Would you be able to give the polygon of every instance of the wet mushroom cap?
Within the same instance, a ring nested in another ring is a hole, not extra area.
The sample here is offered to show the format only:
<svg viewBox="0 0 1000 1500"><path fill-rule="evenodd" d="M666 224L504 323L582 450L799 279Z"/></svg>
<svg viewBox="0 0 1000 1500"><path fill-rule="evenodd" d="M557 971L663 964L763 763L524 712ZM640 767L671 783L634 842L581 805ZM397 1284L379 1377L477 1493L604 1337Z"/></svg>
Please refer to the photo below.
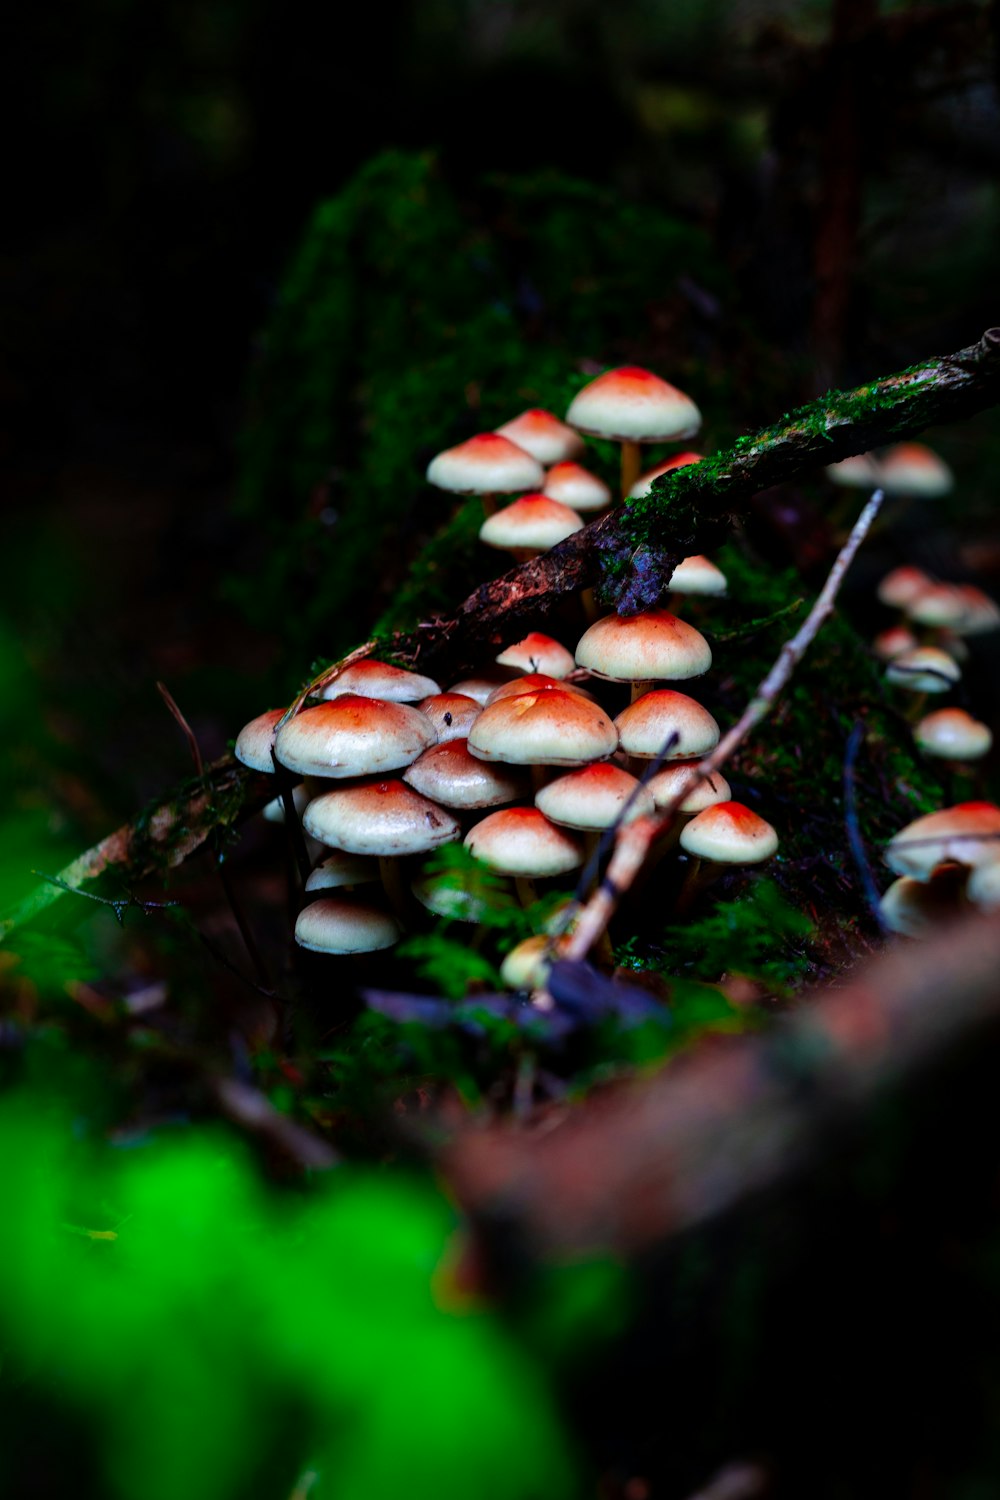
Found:
<svg viewBox="0 0 1000 1500"><path fill-rule="evenodd" d="M719 725L709 711L691 697L671 689L658 689L643 695L618 715L614 721L622 749L631 755L643 758L656 758L671 732L679 737L667 756L667 760L686 759L703 756L718 743L720 736Z"/></svg>
<svg viewBox="0 0 1000 1500"><path fill-rule="evenodd" d="M532 407L494 430L527 452L541 464L546 466L574 458L584 451L585 445L577 432L544 409Z"/></svg>
<svg viewBox="0 0 1000 1500"><path fill-rule="evenodd" d="M481 709L481 704L469 695L453 692L443 692L424 699L418 704L418 708L429 720L435 729L439 742L467 737L468 731Z"/></svg>
<svg viewBox="0 0 1000 1500"><path fill-rule="evenodd" d="M295 928L295 941L300 946L313 951L334 954L349 954L375 951L393 946L401 936L401 928L394 916L379 906L356 898L343 896L321 898L304 907L297 917Z"/></svg>
<svg viewBox="0 0 1000 1500"><path fill-rule="evenodd" d="M489 815L470 830L464 841L474 855L500 873L517 876L543 878L564 874L581 866L584 856L583 843L578 837L555 825L535 806L499 810Z"/></svg>
<svg viewBox="0 0 1000 1500"><path fill-rule="evenodd" d="M702 555L693 555L683 559L677 566L671 576L668 587L671 591L693 595L717 596L726 593L727 583L725 575L710 559Z"/></svg>
<svg viewBox="0 0 1000 1500"><path fill-rule="evenodd" d="M535 693L548 690L568 692L592 701L594 696L579 683L554 677L544 672L528 672L494 689L485 702L487 707L495 702L529 693Z"/></svg>
<svg viewBox="0 0 1000 1500"><path fill-rule="evenodd" d="M274 773L275 769L272 753L277 725L285 713L285 709L268 710L256 717L242 728L235 741L234 752L236 759L249 768L259 772Z"/></svg>
<svg viewBox="0 0 1000 1500"><path fill-rule="evenodd" d="M461 494L488 494L535 490L541 488L545 471L536 459L506 438L496 433L483 433L439 454L431 461L426 474L427 481L438 488Z"/></svg>
<svg viewBox="0 0 1000 1500"><path fill-rule="evenodd" d="M626 617L612 614L599 619L584 633L576 648L576 662L599 678L615 681L679 680L703 675L711 667L712 655L708 643L698 630L667 611L657 610Z"/></svg>
<svg viewBox="0 0 1000 1500"><path fill-rule="evenodd" d="M579 694L557 687L499 699L486 707L470 731L468 746L473 755L485 760L528 765L574 765L608 758L618 747L618 735L611 720L599 705Z"/></svg>
<svg viewBox="0 0 1000 1500"><path fill-rule="evenodd" d="M622 441L651 442L691 437L701 426L701 415L693 401L682 392L650 371L636 366L623 366L606 372L585 386L572 401L566 415L567 422L578 429L596 436Z"/></svg>
<svg viewBox="0 0 1000 1500"><path fill-rule="evenodd" d="M283 765L298 773L338 779L380 773L406 766L438 739L430 721L413 706L348 694L306 709L283 725L276 738L276 756Z"/></svg>
<svg viewBox="0 0 1000 1500"><path fill-rule="evenodd" d="M686 794L678 809L681 815L694 815L719 803L731 800L731 790L728 782L720 773L716 772L701 780L694 789ZM697 762L681 762L666 765L651 778L646 785L653 796L657 810L669 805Z"/></svg>
<svg viewBox="0 0 1000 1500"><path fill-rule="evenodd" d="M371 658L366 658L348 667L323 689L322 698L329 700L351 693L361 696L395 702L417 703L421 699L440 692L439 685L429 678Z"/></svg>
<svg viewBox="0 0 1000 1500"><path fill-rule="evenodd" d="M961 669L951 655L936 647L922 646L895 656L886 666L886 680L895 685L919 692L944 693L961 678Z"/></svg>
<svg viewBox="0 0 1000 1500"><path fill-rule="evenodd" d="M310 835L326 845L353 853L385 857L407 855L422 852L459 838L460 830L457 820L443 808L396 778L332 790L312 800L303 816L303 826Z"/></svg>
<svg viewBox="0 0 1000 1500"><path fill-rule="evenodd" d="M447 692L470 697L481 706L485 704L494 691L503 686L508 685L520 675L509 669L497 669L488 671L452 684Z"/></svg>
<svg viewBox="0 0 1000 1500"><path fill-rule="evenodd" d="M778 849L778 836L773 826L744 805L733 800L716 804L697 814L682 830L679 842L685 851L700 858L718 863L756 863L770 858Z"/></svg>
<svg viewBox="0 0 1000 1500"><path fill-rule="evenodd" d="M691 451L685 451L675 455L642 473L629 492L629 498L642 498L651 492L654 480L676 469L701 462L704 455Z"/></svg>
<svg viewBox="0 0 1000 1500"><path fill-rule="evenodd" d="M530 789L525 775L508 766L490 764L469 754L466 739L455 739L432 747L407 768L403 775L404 781L420 793L446 807L461 810L473 810L514 801L527 795Z"/></svg>
<svg viewBox="0 0 1000 1500"><path fill-rule="evenodd" d="M877 589L877 597L881 603L894 608L904 608L920 593L932 585L934 581L919 568L909 565L902 565L890 571L882 578Z"/></svg>
<svg viewBox="0 0 1000 1500"><path fill-rule="evenodd" d="M583 528L584 523L576 512L564 504L540 493L531 493L523 496L486 519L480 527L479 537L484 544L504 550L521 549L547 551L575 532Z"/></svg>
<svg viewBox="0 0 1000 1500"><path fill-rule="evenodd" d="M515 668L525 673L542 673L554 679L564 679L575 669L575 663L572 654L556 640L540 632L531 632L521 640L507 647L495 658L499 665Z"/></svg>
<svg viewBox="0 0 1000 1500"><path fill-rule="evenodd" d="M880 463L879 484L888 496L906 495L921 498L938 498L950 492L954 485L954 478L949 468L940 457L924 444L908 442L895 445L883 453Z"/></svg>
<svg viewBox="0 0 1000 1500"><path fill-rule="evenodd" d="M579 512L597 511L606 507L612 502L612 492L605 482L589 470L575 462L568 461L555 464L546 473L542 492Z"/></svg>
<svg viewBox="0 0 1000 1500"><path fill-rule="evenodd" d="M917 725L914 731L916 741L924 751L932 756L960 761L980 759L988 753L992 745L992 733L988 725L975 720L965 710L953 707L939 710L925 716Z"/></svg>
<svg viewBox="0 0 1000 1500"><path fill-rule="evenodd" d="M376 882L380 879L377 862L373 859L339 850L335 850L316 865L306 880L305 887L306 892L338 888L345 886Z"/></svg>
<svg viewBox="0 0 1000 1500"><path fill-rule="evenodd" d="M599 831L608 828L617 820L630 796L635 795L626 817L627 821L654 812L653 797L646 788L640 787L637 778L607 761L585 766L547 784L535 795L535 804L553 823L586 831Z"/></svg>
<svg viewBox="0 0 1000 1500"><path fill-rule="evenodd" d="M899 831L888 844L885 853L886 863L895 874L911 876L922 881L928 880L939 865L951 862L973 867L996 860L1000 851L1000 807L988 802L979 801L959 804L921 817Z"/></svg>

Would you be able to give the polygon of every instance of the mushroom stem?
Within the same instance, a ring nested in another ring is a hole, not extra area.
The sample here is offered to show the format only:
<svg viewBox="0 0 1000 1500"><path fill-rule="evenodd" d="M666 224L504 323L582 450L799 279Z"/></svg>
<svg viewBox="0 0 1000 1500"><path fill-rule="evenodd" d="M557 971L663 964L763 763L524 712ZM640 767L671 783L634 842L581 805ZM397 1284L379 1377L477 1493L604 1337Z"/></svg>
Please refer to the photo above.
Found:
<svg viewBox="0 0 1000 1500"><path fill-rule="evenodd" d="M693 857L692 865L684 880L675 905L675 916L679 917L687 914L694 903L704 890L714 882L722 872L723 865L714 861Z"/></svg>
<svg viewBox="0 0 1000 1500"><path fill-rule="evenodd" d="M408 913L409 904L407 887L403 881L399 857L379 856L379 867L381 882L393 911L404 926L409 926Z"/></svg>
<svg viewBox="0 0 1000 1500"><path fill-rule="evenodd" d="M645 680L634 680L631 684L631 697L630 702L634 704L642 696L653 689L653 683L651 679Z"/></svg>
<svg viewBox="0 0 1000 1500"><path fill-rule="evenodd" d="M526 909L537 900L537 893L533 882L528 876L515 876L515 886L522 908Z"/></svg>
<svg viewBox="0 0 1000 1500"><path fill-rule="evenodd" d="M641 470L641 449L639 443L627 440L621 440L621 497L624 501L638 480Z"/></svg>
<svg viewBox="0 0 1000 1500"><path fill-rule="evenodd" d="M484 518L488 519L495 514L499 507L499 497L495 494L484 494L480 496L483 510Z"/></svg>
<svg viewBox="0 0 1000 1500"><path fill-rule="evenodd" d="M599 611L594 590L590 587L581 591L580 597L584 615L588 625L595 623L599 617Z"/></svg>
<svg viewBox="0 0 1000 1500"><path fill-rule="evenodd" d="M312 863L308 854L298 813L294 801L294 789L300 779L287 771L277 760L272 749L272 757L275 767L276 781L284 812L284 821L300 879L300 884L303 889L312 869Z"/></svg>
<svg viewBox="0 0 1000 1500"><path fill-rule="evenodd" d="M532 765L530 768L531 773L532 789L535 794L541 791L546 785L549 778L549 774L547 768L542 765Z"/></svg>
<svg viewBox="0 0 1000 1500"><path fill-rule="evenodd" d="M927 692L918 692L909 695L909 700L902 710L904 718L911 726L915 726L924 715L928 697Z"/></svg>

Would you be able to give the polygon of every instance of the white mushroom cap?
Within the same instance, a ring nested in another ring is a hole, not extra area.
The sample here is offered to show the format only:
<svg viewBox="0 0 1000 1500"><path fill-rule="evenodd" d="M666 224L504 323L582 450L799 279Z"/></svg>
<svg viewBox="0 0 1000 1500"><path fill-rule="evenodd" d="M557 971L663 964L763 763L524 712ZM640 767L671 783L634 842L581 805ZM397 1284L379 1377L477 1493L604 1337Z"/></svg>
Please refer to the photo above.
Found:
<svg viewBox="0 0 1000 1500"><path fill-rule="evenodd" d="M651 492L654 480L664 474L702 461L704 455L691 451L684 451L671 457L641 474L639 478L629 491L629 498L642 498Z"/></svg>
<svg viewBox="0 0 1000 1500"><path fill-rule="evenodd" d="M349 693L385 701L416 703L421 699L440 692L439 685L429 678L371 658L366 658L344 669L338 677L324 688L322 697L328 701Z"/></svg>
<svg viewBox="0 0 1000 1500"><path fill-rule="evenodd" d="M540 493L525 495L486 518L480 528L479 537L484 544L503 550L518 550L547 551L575 532L583 528L583 522L577 513L567 506Z"/></svg>
<svg viewBox="0 0 1000 1500"><path fill-rule="evenodd" d="M549 690L572 693L583 698L593 701L593 695L579 683L554 677L542 672L527 672L516 678L495 688L486 700L485 707L509 697Z"/></svg>
<svg viewBox="0 0 1000 1500"><path fill-rule="evenodd" d="M871 453L865 453L851 456L834 464L826 466L826 474L833 483L843 487L874 490L879 485L879 469L877 461Z"/></svg>
<svg viewBox="0 0 1000 1500"><path fill-rule="evenodd" d="M934 581L920 569L911 565L902 565L893 569L882 578L877 590L877 597L883 604L895 608L904 608L920 593L932 585Z"/></svg>
<svg viewBox="0 0 1000 1500"><path fill-rule="evenodd" d="M953 587L962 600L965 607L965 614L961 624L955 627L961 635L968 636L988 633L1000 627L1000 606L989 596L973 584L960 584Z"/></svg>
<svg viewBox="0 0 1000 1500"><path fill-rule="evenodd" d="M769 858L777 851L778 839L775 828L739 802L729 801L716 804L695 816L681 831L679 843L685 851L700 858L715 862L740 864L760 862Z"/></svg>
<svg viewBox="0 0 1000 1500"><path fill-rule="evenodd" d="M408 765L438 738L429 720L412 706L349 694L304 710L286 723L276 735L276 754L281 764L301 774L340 779L384 772Z"/></svg>
<svg viewBox="0 0 1000 1500"><path fill-rule="evenodd" d="M702 675L711 667L712 655L708 643L699 631L664 609L625 617L614 614L603 617L590 626L577 645L576 662L600 678L615 681L681 680Z"/></svg>
<svg viewBox="0 0 1000 1500"><path fill-rule="evenodd" d="M431 461L426 474L428 482L439 488L461 494L513 493L540 489L544 479L544 471L536 459L506 438L495 433L485 433L476 436L457 446L442 452Z"/></svg>
<svg viewBox="0 0 1000 1500"><path fill-rule="evenodd" d="M917 692L944 693L961 678L961 670L952 656L936 647L924 646L897 655L887 664L885 676L888 682Z"/></svg>
<svg viewBox="0 0 1000 1500"><path fill-rule="evenodd" d="M542 878L563 874L581 866L584 856L583 845L578 837L553 824L535 806L499 810L489 815L470 830L464 842L477 857L502 874Z"/></svg>
<svg viewBox="0 0 1000 1500"><path fill-rule="evenodd" d="M1000 906L1000 860L993 859L976 867L969 876L966 892L969 901L982 909L993 910Z"/></svg>
<svg viewBox="0 0 1000 1500"><path fill-rule="evenodd" d="M431 722L437 733L438 741L442 743L453 739L466 738L470 727L481 710L481 704L469 695L453 692L443 692L424 699L417 706Z"/></svg>
<svg viewBox="0 0 1000 1500"><path fill-rule="evenodd" d="M960 591L947 583L931 583L912 598L905 606L906 615L916 623L927 626L938 626L959 627L966 616L966 606Z"/></svg>
<svg viewBox="0 0 1000 1500"><path fill-rule="evenodd" d="M603 509L612 503L612 493L607 484L595 474L577 463L568 461L555 464L547 471L543 486L543 493L579 512L589 512Z"/></svg>
<svg viewBox="0 0 1000 1500"><path fill-rule="evenodd" d="M996 859L1000 850L1000 806L980 801L959 804L921 817L899 831L888 844L885 855L886 862L894 873L926 881L940 864L951 862L973 867Z"/></svg>
<svg viewBox="0 0 1000 1500"><path fill-rule="evenodd" d="M394 946L401 934L401 928L394 916L380 907L353 897L323 897L309 904L300 912L295 925L295 939L299 946L315 951L333 954L346 954L368 952Z"/></svg>
<svg viewBox="0 0 1000 1500"><path fill-rule="evenodd" d="M887 662L904 653L916 649L919 644L917 637L903 624L890 627L876 635L872 643L872 651L882 662Z"/></svg>
<svg viewBox="0 0 1000 1500"><path fill-rule="evenodd" d="M542 673L554 679L564 679L574 670L575 664L572 654L556 640L540 632L531 632L520 641L509 646L497 656L496 660L499 665L516 668L525 673Z"/></svg>
<svg viewBox="0 0 1000 1500"><path fill-rule="evenodd" d="M439 744L424 752L403 774L403 779L418 792L446 807L462 810L473 810L511 802L527 795L529 789L525 775L508 766L489 764L469 753L466 739L455 739Z"/></svg>
<svg viewBox="0 0 1000 1500"><path fill-rule="evenodd" d="M645 694L620 713L614 721L622 748L630 755L642 758L656 758L670 734L675 731L679 738L668 755L667 760L690 759L703 756L718 743L720 736L719 725L709 711L691 697L671 689L658 689Z"/></svg>
<svg viewBox="0 0 1000 1500"><path fill-rule="evenodd" d="M339 850L334 850L317 864L306 880L305 890L309 892L375 882L380 878L377 862L373 859Z"/></svg>
<svg viewBox="0 0 1000 1500"><path fill-rule="evenodd" d="M276 727L286 710L277 709L264 712L252 720L242 728L235 741L234 752L236 759L251 769L259 772L274 773L275 769L271 751L275 742Z"/></svg>
<svg viewBox="0 0 1000 1500"><path fill-rule="evenodd" d="M482 706L497 688L510 683L518 675L510 670L498 670L484 672L473 677L464 679L451 685L447 692L469 697Z"/></svg>
<svg viewBox="0 0 1000 1500"><path fill-rule="evenodd" d="M606 372L592 381L576 395L566 414L566 421L578 429L591 434L620 441L649 442L687 438L696 433L701 424L701 415L693 401L682 392L648 370L635 366L624 366Z"/></svg>
<svg viewBox="0 0 1000 1500"><path fill-rule="evenodd" d="M280 824L285 823L285 809L283 799L279 796L268 802L262 810L262 815L267 821ZM304 784L299 784L292 790L293 806L300 817L314 793Z"/></svg>
<svg viewBox="0 0 1000 1500"><path fill-rule="evenodd" d="M678 810L681 815L694 815L712 806L731 799L731 790L728 782L718 771L700 781L693 791L686 795ZM689 775L696 761L667 764L648 781L647 788L652 793L657 809L663 808L670 804L683 782Z"/></svg>
<svg viewBox="0 0 1000 1500"><path fill-rule="evenodd" d="M726 593L727 583L725 575L710 559L702 555L693 555L683 559L674 570L669 583L670 591L692 595L706 595L717 596Z"/></svg>
<svg viewBox="0 0 1000 1500"><path fill-rule="evenodd" d="M459 838L460 827L456 819L442 807L411 789L402 780L391 779L332 790L312 800L303 815L303 826L310 835L326 845L353 853L385 857L408 855L425 851Z"/></svg>
<svg viewBox="0 0 1000 1500"><path fill-rule="evenodd" d="M988 753L992 745L992 733L988 725L975 720L965 710L952 707L936 711L922 718L914 730L915 740L928 755L958 761L979 760Z"/></svg>
<svg viewBox="0 0 1000 1500"><path fill-rule="evenodd" d="M613 724L600 706L579 694L559 687L503 698L489 704L472 727L468 740L469 752L481 759L516 764L572 766L609 757L618 746L618 736Z"/></svg>
<svg viewBox="0 0 1000 1500"><path fill-rule="evenodd" d="M549 412L540 408L531 408L497 428L496 432L526 451L541 464L546 466L576 457L584 451L584 444L578 433Z"/></svg>
<svg viewBox="0 0 1000 1500"><path fill-rule="evenodd" d="M646 788L640 788L636 777L608 762L602 762L585 766L549 783L536 793L535 804L553 823L586 831L606 830L617 820L630 796L635 795L626 817L627 822L655 811L653 796Z"/></svg>
<svg viewBox="0 0 1000 1500"><path fill-rule="evenodd" d="M937 922L958 912L963 904L966 871L952 866L945 866L928 883L905 876L898 877L880 898L879 911L884 924L891 932L911 937L921 937Z"/></svg>
<svg viewBox="0 0 1000 1500"><path fill-rule="evenodd" d="M904 495L919 498L938 498L950 492L954 485L953 475L942 459L924 444L908 442L895 445L883 454L880 461L879 483L888 496Z"/></svg>

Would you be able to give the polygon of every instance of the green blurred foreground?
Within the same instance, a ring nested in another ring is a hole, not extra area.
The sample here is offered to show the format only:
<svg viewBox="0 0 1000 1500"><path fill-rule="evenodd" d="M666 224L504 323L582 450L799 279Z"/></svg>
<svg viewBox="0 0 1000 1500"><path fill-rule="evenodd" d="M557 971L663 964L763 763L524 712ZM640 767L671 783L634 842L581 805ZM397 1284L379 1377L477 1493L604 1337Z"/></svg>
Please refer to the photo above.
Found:
<svg viewBox="0 0 1000 1500"><path fill-rule="evenodd" d="M548 1497L568 1495L570 1467L544 1382L491 1315L463 1307L449 1280L447 1255L456 1217L436 1192L413 1178L351 1170L321 1180L303 1197L266 1188L248 1155L222 1131L190 1127L117 1150L92 1135L87 1123L52 1097L21 1089L0 1102L4 1226L0 1291L1 1493L67 1492L161 1500L220 1500L237 1495L365 1497Z"/></svg>

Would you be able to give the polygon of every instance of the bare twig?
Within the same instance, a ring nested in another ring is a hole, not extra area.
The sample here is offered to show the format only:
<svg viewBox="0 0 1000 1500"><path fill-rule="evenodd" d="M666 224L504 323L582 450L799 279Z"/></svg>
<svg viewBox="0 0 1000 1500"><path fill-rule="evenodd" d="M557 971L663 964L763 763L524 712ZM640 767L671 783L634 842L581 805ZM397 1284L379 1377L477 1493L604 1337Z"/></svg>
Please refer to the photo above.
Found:
<svg viewBox="0 0 1000 1500"><path fill-rule="evenodd" d="M845 825L849 846L857 868L866 900L874 920L883 934L888 930L882 917L879 893L862 836L857 806L856 783L856 763L865 737L865 722L859 719L855 724L849 737L845 753L843 775Z"/></svg>
<svg viewBox="0 0 1000 1500"><path fill-rule="evenodd" d="M683 802L702 781L719 770L773 708L794 670L832 610L841 582L881 506L883 491L874 492L843 546L817 599L796 635L786 643L737 722L690 772L658 814L642 818L620 827L614 852L603 881L583 909L570 907L562 917L566 927L579 917L562 954L569 959L583 959L604 932L622 896L632 885L654 841L669 828Z"/></svg>
<svg viewBox="0 0 1000 1500"><path fill-rule="evenodd" d="M204 764L197 738L191 726L170 692L162 681L156 681L156 688L171 714L183 732L188 744L197 776L202 776L204 772Z"/></svg>

